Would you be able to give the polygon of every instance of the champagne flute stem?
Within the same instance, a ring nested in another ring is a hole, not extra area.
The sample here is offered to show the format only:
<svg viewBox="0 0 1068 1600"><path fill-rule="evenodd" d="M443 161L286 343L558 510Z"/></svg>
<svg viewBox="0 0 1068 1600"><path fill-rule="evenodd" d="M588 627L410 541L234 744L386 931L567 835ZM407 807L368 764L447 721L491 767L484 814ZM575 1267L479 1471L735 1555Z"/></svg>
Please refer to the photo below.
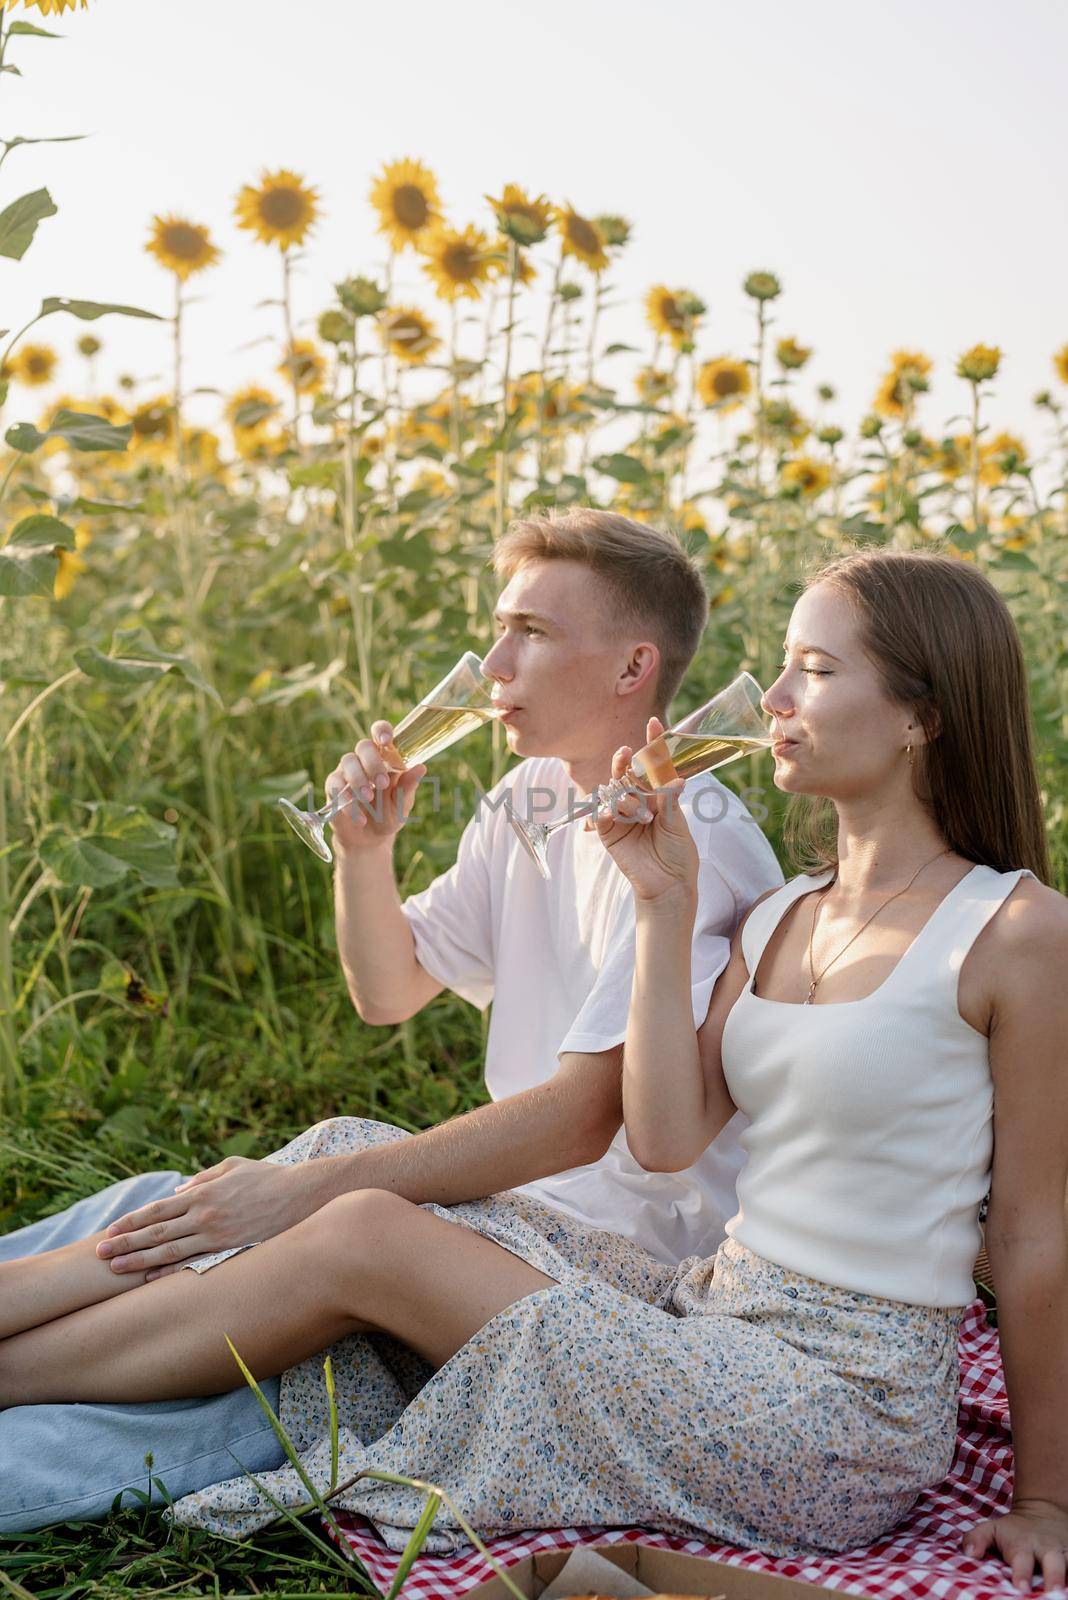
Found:
<svg viewBox="0 0 1068 1600"><path fill-rule="evenodd" d="M331 822L343 807L347 799L353 799L353 792L350 786L346 785L338 793L331 802L314 813L322 823Z"/></svg>

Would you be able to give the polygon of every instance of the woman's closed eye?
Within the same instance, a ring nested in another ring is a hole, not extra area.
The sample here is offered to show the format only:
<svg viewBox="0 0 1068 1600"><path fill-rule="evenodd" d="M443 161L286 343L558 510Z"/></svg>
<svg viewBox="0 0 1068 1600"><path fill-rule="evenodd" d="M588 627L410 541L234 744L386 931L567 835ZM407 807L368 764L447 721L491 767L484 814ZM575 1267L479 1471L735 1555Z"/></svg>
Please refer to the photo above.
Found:
<svg viewBox="0 0 1068 1600"><path fill-rule="evenodd" d="M805 668L803 667L799 669L805 674L826 676L833 675L828 669L823 669ZM781 663L781 670L785 670L789 664L786 660Z"/></svg>

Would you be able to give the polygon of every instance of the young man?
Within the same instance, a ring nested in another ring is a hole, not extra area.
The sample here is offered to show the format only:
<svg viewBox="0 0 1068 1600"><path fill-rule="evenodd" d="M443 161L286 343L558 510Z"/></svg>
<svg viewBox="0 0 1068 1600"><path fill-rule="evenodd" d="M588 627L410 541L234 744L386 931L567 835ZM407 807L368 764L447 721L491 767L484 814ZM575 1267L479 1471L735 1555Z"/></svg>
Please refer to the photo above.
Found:
<svg viewBox="0 0 1068 1600"><path fill-rule="evenodd" d="M442 1206L517 1188L586 1222L629 1236L664 1262L713 1253L735 1208L734 1183L741 1161L738 1116L692 1169L648 1174L631 1158L622 1129L620 1069L633 962L633 903L625 880L581 821L559 832L550 845L551 881L542 880L508 824L506 808L560 815L609 776L613 751L645 744L653 716L661 721L701 638L708 606L700 575L672 537L615 515L589 510L517 523L495 549L494 565L506 583L497 605L498 636L485 661L513 753L523 758L477 809L463 834L456 864L420 894L400 902L393 866L393 840L412 806L423 767L397 777L386 772L379 750L393 730L379 722L326 780L330 798L346 783L376 805L337 818L335 889L339 953L354 1005L369 1024L394 1024L414 1014L447 986L482 1009L493 1002L484 1070L491 1103L421 1134L295 1165L230 1159L174 1194L177 1174L153 1174L132 1194L119 1187L0 1243L0 1262L63 1245L70 1271L93 1281L96 1298L137 1285L204 1253L249 1244L289 1229L341 1193L367 1187ZM36 1405L0 1412L0 1531L104 1513L123 1486L145 1487L144 1453L173 1497L233 1475L233 1453L252 1471L277 1463L277 1452L245 1390L212 1399L150 1406L79 1406L76 1448L56 1449L72 1408ZM743 804L709 773L689 782L683 800L702 860L692 959L694 1023L703 1019L713 984L728 959L730 935L754 899L783 881L772 851ZM113 1238L76 1244L116 1219ZM14 1485L6 1463L34 1462Z"/></svg>

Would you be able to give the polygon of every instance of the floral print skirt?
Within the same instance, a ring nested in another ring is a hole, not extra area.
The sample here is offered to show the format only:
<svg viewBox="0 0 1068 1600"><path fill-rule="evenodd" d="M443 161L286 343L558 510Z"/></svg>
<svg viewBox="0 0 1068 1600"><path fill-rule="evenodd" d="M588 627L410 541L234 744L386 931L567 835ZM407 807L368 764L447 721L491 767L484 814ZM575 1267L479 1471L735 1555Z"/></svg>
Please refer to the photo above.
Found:
<svg viewBox="0 0 1068 1600"><path fill-rule="evenodd" d="M479 1535L578 1525L639 1526L796 1557L868 1544L907 1514L920 1491L946 1475L955 1445L959 1309L923 1307L849 1291L788 1271L727 1238L713 1257L666 1266L624 1237L593 1228L524 1195L507 1194L429 1211L492 1239L557 1281L500 1311L438 1370L388 1335L353 1335L331 1347L339 1413L339 1488L330 1503L371 1519L389 1546L401 1550L425 1503L422 1492L360 1476L374 1470L421 1478L444 1488ZM331 1482L329 1411L323 1376L324 1352L283 1374L280 1417L312 1482L326 1494ZM241 1538L279 1515L251 1479L241 1475L178 1501L171 1513L178 1522ZM340 1117L313 1127L269 1159L287 1163L351 1151L410 1135L387 1124ZM288 1507L308 1504L297 1473L288 1464L260 1479L272 1497ZM425 1549L443 1553L466 1541L444 1503ZM198 1272L216 1267L230 1251L197 1260Z"/></svg>

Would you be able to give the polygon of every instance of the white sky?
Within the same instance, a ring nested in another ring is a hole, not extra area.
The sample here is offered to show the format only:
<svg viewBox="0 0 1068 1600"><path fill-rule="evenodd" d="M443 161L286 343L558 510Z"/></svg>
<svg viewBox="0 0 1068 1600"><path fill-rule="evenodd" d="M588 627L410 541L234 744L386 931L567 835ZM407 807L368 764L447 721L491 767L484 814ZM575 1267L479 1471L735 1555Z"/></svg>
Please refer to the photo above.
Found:
<svg viewBox="0 0 1068 1600"><path fill-rule="evenodd" d="M752 316L739 282L753 267L775 270L786 285L776 330L816 347L800 395L829 380L841 395L830 415L852 429L894 347L919 347L937 362L923 421L933 433L964 406L964 386L952 376L956 353L976 341L1001 344L1006 354L990 421L1022 431L1035 449L1048 434L1031 396L1054 382L1049 355L1068 340L1066 160L1068 145L1068 7L1060 0L776 0L468 0L404 0L392 7L349 0L91 0L91 11L35 21L66 35L65 41L17 40L13 54L25 76L0 80L0 127L6 136L89 132L84 143L14 150L0 172L0 204L46 183L58 205L21 264L0 259L1 325L19 326L45 294L123 301L168 313L172 280L142 250L152 213L173 210L208 224L226 256L196 283L187 326L187 386L236 383L272 373L278 346L246 348L279 328L279 311L255 303L279 293L280 259L234 225L233 196L264 167L290 166L319 187L326 213L296 278L296 313L309 332L336 278L380 266L384 252L365 196L382 161L412 154L434 167L452 220L490 222L482 197L512 180L591 212L619 211L635 222L634 238L615 274L620 303L606 321L605 338L646 343L640 299L653 281L692 287L710 304L701 354L748 353ZM90 325L106 346L99 374L109 388L120 371L167 375L168 330L113 318ZM39 333L67 353L88 325L54 316ZM400 286L431 305L417 265L407 256ZM38 413L42 391L10 401L5 420ZM78 389L75 357L61 384Z"/></svg>

